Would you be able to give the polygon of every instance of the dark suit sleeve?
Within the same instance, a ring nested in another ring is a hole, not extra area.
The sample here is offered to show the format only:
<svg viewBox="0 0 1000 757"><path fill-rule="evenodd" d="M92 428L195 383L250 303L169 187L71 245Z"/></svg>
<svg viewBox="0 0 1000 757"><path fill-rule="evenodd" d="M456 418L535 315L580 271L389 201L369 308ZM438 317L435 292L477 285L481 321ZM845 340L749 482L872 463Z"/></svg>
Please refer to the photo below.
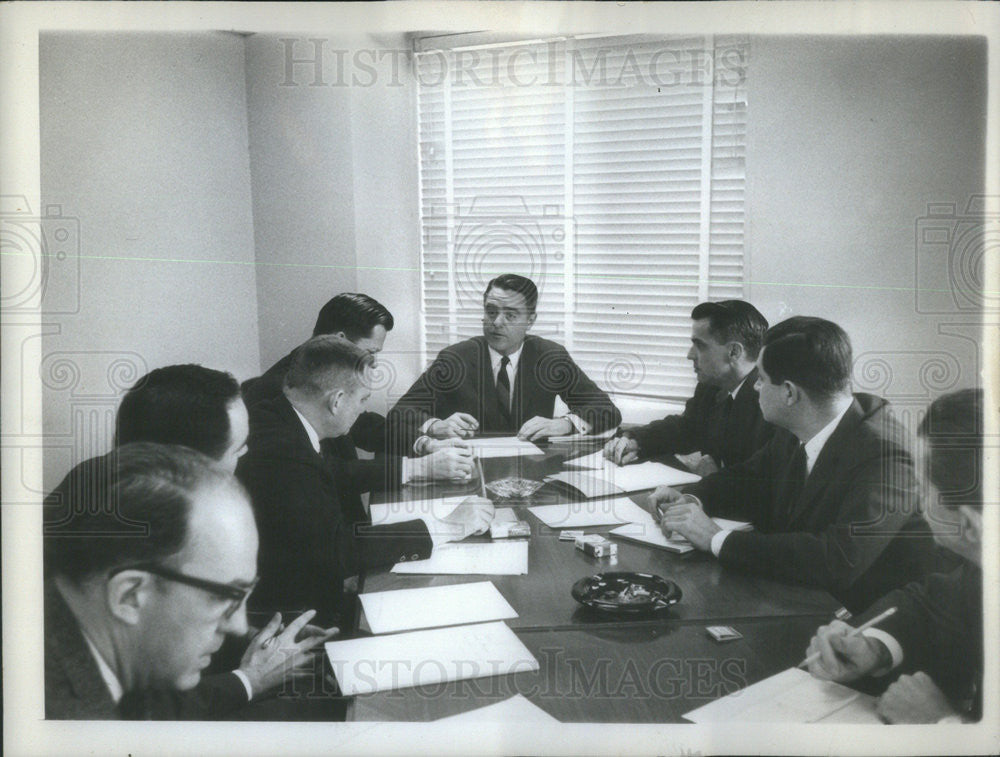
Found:
<svg viewBox="0 0 1000 757"><path fill-rule="evenodd" d="M214 720L223 719L245 706L248 702L246 690L242 683L233 672L204 677L194 689L179 693L177 704L177 720Z"/></svg>
<svg viewBox="0 0 1000 757"><path fill-rule="evenodd" d="M684 413L677 415L672 415L638 428L628 430L625 434L636 440L641 454L646 457L670 454L685 454L698 450L698 437L697 432L699 420L705 411L704 402L704 391L700 384L694 395L686 401Z"/></svg>
<svg viewBox="0 0 1000 757"><path fill-rule="evenodd" d="M621 414L606 392L601 389L583 372L564 348L559 345L540 354L535 365L531 367L534 382L541 388L559 395L571 411L591 426L591 433L600 433L621 423Z"/></svg>
<svg viewBox="0 0 1000 757"><path fill-rule="evenodd" d="M390 454L409 455L416 440L420 435L420 428L430 418L443 418L452 413L444 413L444 399L441 395L457 388L468 368L458 355L447 349L442 350L428 369L420 376L387 414L385 426L385 451Z"/></svg>
<svg viewBox="0 0 1000 757"><path fill-rule="evenodd" d="M823 587L834 593L845 591L869 569L912 516L913 472L908 455L898 449L882 457L876 449L873 454L865 455L857 465L838 471L837 479L826 484L834 490L826 494L836 499L837 513L828 525L815 531L765 532L732 532L726 539L718 556L724 566L751 571L781 580L800 582ZM787 505L775 502L773 508ZM718 514L709 507L710 514ZM729 496L739 496L738 491Z"/></svg>
<svg viewBox="0 0 1000 757"><path fill-rule="evenodd" d="M378 413L370 412L363 412L358 418L349 432L349 436L355 447L370 452L378 454L385 452L386 436L386 419Z"/></svg>
<svg viewBox="0 0 1000 757"><path fill-rule="evenodd" d="M738 465L725 468L684 489L684 491L698 497L709 515L761 524L766 520L771 503L772 490L771 475L782 452L779 439L774 438L748 459Z"/></svg>

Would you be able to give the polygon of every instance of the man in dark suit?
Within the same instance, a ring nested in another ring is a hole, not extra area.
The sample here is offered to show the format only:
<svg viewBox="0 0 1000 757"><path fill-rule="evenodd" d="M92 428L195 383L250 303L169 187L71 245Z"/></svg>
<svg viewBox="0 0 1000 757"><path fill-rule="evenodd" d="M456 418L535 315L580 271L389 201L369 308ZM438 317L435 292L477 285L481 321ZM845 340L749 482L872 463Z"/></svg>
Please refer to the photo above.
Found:
<svg viewBox="0 0 1000 757"><path fill-rule="evenodd" d="M605 457L621 465L656 456L701 452L701 457L691 468L702 476L742 462L763 446L772 436L774 428L762 418L755 386L757 377L755 364L768 323L752 304L741 300L699 303L692 311L692 345L687 356L693 363L698 381L694 396L687 401L683 414L670 416L642 427L625 430L619 437L609 440L604 449Z"/></svg>
<svg viewBox="0 0 1000 757"><path fill-rule="evenodd" d="M357 508L361 507L361 493L391 489L412 479L464 480L471 477L473 461L470 451L459 442L435 440L425 436L414 439L411 444L398 450L399 456L386 456L387 448L385 417L365 409L346 435L321 441L321 447L331 464L339 469L338 481L343 488L343 498ZM394 328L394 319L390 311L373 298L364 294L344 292L336 295L324 305L317 316L312 336L335 335L348 340L375 357L382 351L388 332ZM247 380L241 388L247 407L281 396L285 376L291 363L291 353L280 360L259 377ZM356 448L375 454L375 459L358 460Z"/></svg>
<svg viewBox="0 0 1000 757"><path fill-rule="evenodd" d="M622 417L610 398L580 370L563 346L527 333L536 320L537 288L529 278L506 273L488 282L484 295L483 335L445 348L386 416L396 446L404 448L422 433L438 438L469 438L478 431L518 435L521 439L540 440L553 436L604 431L617 425ZM563 417L553 418L554 402L558 395L571 410Z"/></svg>
<svg viewBox="0 0 1000 757"><path fill-rule="evenodd" d="M768 329L758 363L758 397L764 419L780 427L768 444L740 465L729 467L703 479L682 494L668 487L658 488L649 498L663 513L662 529L682 533L698 549L712 552L726 567L826 588L853 612L868 606L876 597L929 571L932 560L931 539L916 510L914 469L903 428L890 415L886 401L869 395L851 393L852 352L848 336L835 323L799 315ZM755 531L742 532L719 529L709 515L753 521Z"/></svg>
<svg viewBox="0 0 1000 757"><path fill-rule="evenodd" d="M321 617L349 621L350 610L343 599L343 579L369 567L430 557L433 545L487 530L494 511L489 500L471 497L444 520L422 519L377 526L344 509L337 470L321 452L321 440L340 437L350 430L371 394L369 386L372 355L338 336L319 336L308 341L294 351L280 396L259 402L250 409L249 451L239 462L237 473L251 494L261 532L261 581L254 604L270 609L308 606L317 608Z"/></svg>
<svg viewBox="0 0 1000 757"><path fill-rule="evenodd" d="M884 596L853 622L859 625L889 608L897 608L896 613L863 633L850 636L853 627L839 620L818 629L807 651L821 656L809 666L812 674L821 679L848 682L867 676L887 676L892 670L901 674L880 697L876 711L889 723L922 723L978 721L982 714L983 646L982 570L983 454L983 391L965 390L935 399L917 430L923 446L921 473L925 517L938 543L960 557L963 564L948 573L935 573Z"/></svg>
<svg viewBox="0 0 1000 757"><path fill-rule="evenodd" d="M44 541L45 577L45 702L47 719L73 719L225 717L248 701L242 685L234 676L223 677L216 686L200 688L196 696L181 695L199 685L201 674L227 634L244 635L247 630L245 602L256 581L257 533L247 496L233 477L200 453L185 447L139 443L126 445L76 466L46 500ZM311 650L319 641L312 639L284 647L285 664L296 665L299 654Z"/></svg>

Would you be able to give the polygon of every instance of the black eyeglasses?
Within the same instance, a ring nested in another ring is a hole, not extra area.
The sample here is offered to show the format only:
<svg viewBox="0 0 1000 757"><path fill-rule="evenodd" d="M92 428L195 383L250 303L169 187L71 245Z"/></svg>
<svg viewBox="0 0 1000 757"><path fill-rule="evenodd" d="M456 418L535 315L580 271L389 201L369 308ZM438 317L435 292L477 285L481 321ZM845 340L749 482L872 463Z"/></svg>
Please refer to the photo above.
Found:
<svg viewBox="0 0 1000 757"><path fill-rule="evenodd" d="M114 570L111 576L126 570L139 570L153 574L169 580L206 591L230 602L222 616L227 619L233 616L246 601L260 580L259 576L255 577L249 584L238 585L226 584L188 575L154 563L144 563L135 565L123 566Z"/></svg>

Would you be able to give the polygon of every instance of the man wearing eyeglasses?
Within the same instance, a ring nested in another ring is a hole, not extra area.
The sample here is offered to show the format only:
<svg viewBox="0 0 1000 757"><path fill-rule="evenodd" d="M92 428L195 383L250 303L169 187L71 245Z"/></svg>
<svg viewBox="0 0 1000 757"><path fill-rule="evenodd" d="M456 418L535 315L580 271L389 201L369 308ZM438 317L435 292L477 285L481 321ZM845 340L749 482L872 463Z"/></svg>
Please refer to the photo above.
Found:
<svg viewBox="0 0 1000 757"><path fill-rule="evenodd" d="M535 323L538 288L530 279L514 274L504 274L489 281L484 294L483 335L452 345L441 351L433 363L388 413L387 423L395 437L405 444L422 433L439 439L469 438L480 432L510 434L532 441L562 435L599 433L617 425L622 416L609 397L577 365L563 346L527 333ZM555 398L561 398L570 412L554 418Z"/></svg>
<svg viewBox="0 0 1000 757"><path fill-rule="evenodd" d="M46 500L44 541L45 573L45 706L48 719L79 719L224 717L248 701L238 681L200 692L200 697L179 695L197 686L205 669L226 635L247 633L246 600L256 583L257 532L247 495L234 478L200 453L186 447L136 443L77 465ZM313 637L287 649L286 664L293 665L319 641ZM288 631L293 638L311 616L303 616Z"/></svg>

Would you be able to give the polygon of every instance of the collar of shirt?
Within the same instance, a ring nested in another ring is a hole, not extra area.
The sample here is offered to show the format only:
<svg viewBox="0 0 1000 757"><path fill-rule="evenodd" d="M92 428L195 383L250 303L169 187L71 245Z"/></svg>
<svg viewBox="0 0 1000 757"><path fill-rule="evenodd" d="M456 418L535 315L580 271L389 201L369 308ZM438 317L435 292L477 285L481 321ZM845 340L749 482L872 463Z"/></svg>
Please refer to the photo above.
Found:
<svg viewBox="0 0 1000 757"><path fill-rule="evenodd" d="M810 473L815 462L829 438L833 433L841 420L853 403L847 403L843 409L822 429L807 442L804 445L806 456L807 473Z"/></svg>
<svg viewBox="0 0 1000 757"><path fill-rule="evenodd" d="M315 451L321 455L320 439L318 434L311 424L293 405L292 408L300 420L304 428Z"/></svg>
<svg viewBox="0 0 1000 757"><path fill-rule="evenodd" d="M100 674L113 700L116 704L120 701L123 695L123 688L114 672L85 633L83 633L84 639L90 651L96 662Z"/></svg>
<svg viewBox="0 0 1000 757"><path fill-rule="evenodd" d="M749 377L749 373L729 394L735 400L737 395Z"/></svg>
<svg viewBox="0 0 1000 757"><path fill-rule="evenodd" d="M513 381L513 377L516 376L518 364L523 348L523 342L518 350L507 356L509 360L509 376ZM495 381L498 376L502 359L502 355L491 347L488 347L491 359L492 369L492 374Z"/></svg>

